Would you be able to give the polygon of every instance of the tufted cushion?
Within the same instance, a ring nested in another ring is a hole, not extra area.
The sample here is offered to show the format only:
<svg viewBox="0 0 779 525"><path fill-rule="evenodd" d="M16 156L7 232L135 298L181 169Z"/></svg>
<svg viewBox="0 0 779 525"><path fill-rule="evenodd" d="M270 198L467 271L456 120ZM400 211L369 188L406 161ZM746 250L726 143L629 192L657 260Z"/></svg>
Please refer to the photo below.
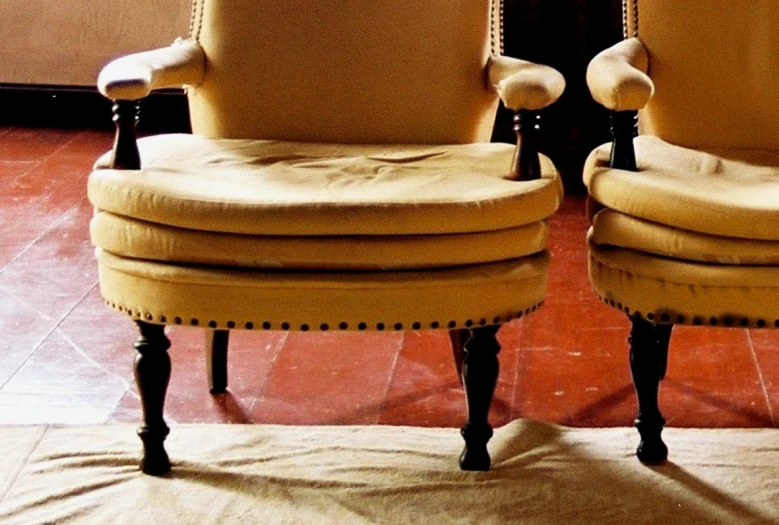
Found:
<svg viewBox="0 0 779 525"><path fill-rule="evenodd" d="M593 224L589 234L591 241L598 245L620 247L676 259L708 263L734 265L779 265L779 242L773 241L743 239L698 233L640 219L608 209L602 209L593 218Z"/></svg>
<svg viewBox="0 0 779 525"><path fill-rule="evenodd" d="M604 301L623 310L630 315L639 315L650 320L683 324L703 324L721 326L779 326L779 266L743 266L707 264L669 259L627 249L601 246L589 241L589 275L595 289Z"/></svg>
<svg viewBox="0 0 779 525"><path fill-rule="evenodd" d="M110 306L134 318L161 324L182 324L216 328L303 330L389 330L469 327L504 322L536 310L544 296L548 258L547 252L515 260L460 268L422 271L372 272L280 272L198 267L168 264L119 257L97 249L101 293Z"/></svg>
<svg viewBox="0 0 779 525"><path fill-rule="evenodd" d="M102 211L97 213L90 224L92 242L109 252L130 258L208 265L232 266L248 268L358 270L417 269L466 265L518 258L543 251L547 241L547 225L541 221L514 228L465 234L417 235L298 236L250 235L203 231L167 226L129 218Z"/></svg>
<svg viewBox="0 0 779 525"><path fill-rule="evenodd" d="M525 225L547 218L557 207L562 196L560 180L550 160L542 156L543 179L520 183L503 179L510 169L514 147L507 144L481 143L451 146L380 146L313 144L267 141L212 139L191 135L162 135L139 140L143 169L139 171L106 170L107 156L99 160L88 184L89 199L100 210L153 223L205 231L261 235L388 235L447 234L492 231Z"/></svg>
<svg viewBox="0 0 779 525"><path fill-rule="evenodd" d="M608 168L609 145L600 146L588 157L584 171L584 179L591 196L606 207L628 215L678 228L708 234L748 239L779 240L779 151L754 150L718 151L714 154L675 146L651 136L641 135L634 140L638 167L637 173ZM735 157L754 159L753 163L728 159Z"/></svg>

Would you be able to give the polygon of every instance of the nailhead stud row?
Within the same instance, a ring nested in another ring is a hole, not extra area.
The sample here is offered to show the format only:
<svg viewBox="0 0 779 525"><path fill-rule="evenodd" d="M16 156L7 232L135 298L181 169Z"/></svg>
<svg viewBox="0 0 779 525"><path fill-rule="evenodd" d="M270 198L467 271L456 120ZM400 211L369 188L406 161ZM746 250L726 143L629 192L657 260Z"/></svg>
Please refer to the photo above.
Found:
<svg viewBox="0 0 779 525"><path fill-rule="evenodd" d="M672 315L668 313L643 313L638 311L632 310L627 306L608 298L598 295L599 299L608 305L616 308L624 312L628 315L643 318L652 321L658 320L662 323L684 324L717 326L733 327L738 326L746 328L751 326L762 328L769 326L769 323L764 319L751 319L747 317L737 317L733 316L715 317L696 316L688 317L682 314ZM775 319L772 324L774 328L779 328L779 319Z"/></svg>
<svg viewBox="0 0 779 525"><path fill-rule="evenodd" d="M177 316L172 318L172 323L168 322L169 317L162 315L156 316L150 313L143 314L139 311L130 309L109 300L104 300L106 305L136 319L167 324L200 326L200 319L194 318L187 320ZM443 324L438 321L429 322L429 328L434 329L445 328L454 329L460 326L468 328L476 326L485 326L489 324L487 318L482 318L477 321L469 318L461 325L454 319ZM492 324L498 324L520 318L536 311L543 305L543 301L524 310L504 316L497 316L492 319ZM264 330L272 330L273 324L269 321L265 321L260 324L248 321L243 324L242 328L249 330L260 328ZM221 327L216 320L210 320L207 324L208 328L216 329ZM229 329L237 328L239 324L229 319L224 326ZM407 329L402 323L398 322L390 327L396 331ZM380 322L375 325L376 330L383 331L389 328L387 324ZM328 331L332 327L326 323L322 323L317 326L320 331ZM368 324L360 321L357 325L357 330L364 331L368 329ZM424 325L420 322L411 323L411 329L416 330L423 329ZM344 331L349 329L349 324L341 321L336 328ZM287 322L283 322L279 324L281 330L291 330L291 325ZM311 325L305 323L298 328L302 331L311 331Z"/></svg>

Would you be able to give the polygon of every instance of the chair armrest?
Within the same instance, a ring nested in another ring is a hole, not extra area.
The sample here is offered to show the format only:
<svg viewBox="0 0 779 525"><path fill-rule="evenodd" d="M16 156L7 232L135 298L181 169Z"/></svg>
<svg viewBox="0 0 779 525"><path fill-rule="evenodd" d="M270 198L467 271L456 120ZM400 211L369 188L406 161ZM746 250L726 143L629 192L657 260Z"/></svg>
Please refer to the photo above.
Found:
<svg viewBox="0 0 779 525"><path fill-rule="evenodd" d="M179 39L170 46L145 52L138 53L119 58L109 63L101 72L98 78L98 89L106 97L113 100L138 100L148 95L152 90L171 87L180 87L186 85L197 85L202 81L205 69L205 55L199 44L191 40L183 40Z"/></svg>
<svg viewBox="0 0 779 525"><path fill-rule="evenodd" d="M496 89L505 106L513 111L526 110L536 111L546 107L555 102L561 95L565 87L565 81L562 75L551 67L509 57L490 57L487 67L487 77L489 85Z"/></svg>
<svg viewBox="0 0 779 525"><path fill-rule="evenodd" d="M648 74L648 54L642 42L637 38L631 38L622 41L615 45L603 51L594 57L587 68L586 79L588 87L594 100L608 109L615 111L635 111L643 108L654 94L654 85Z"/></svg>

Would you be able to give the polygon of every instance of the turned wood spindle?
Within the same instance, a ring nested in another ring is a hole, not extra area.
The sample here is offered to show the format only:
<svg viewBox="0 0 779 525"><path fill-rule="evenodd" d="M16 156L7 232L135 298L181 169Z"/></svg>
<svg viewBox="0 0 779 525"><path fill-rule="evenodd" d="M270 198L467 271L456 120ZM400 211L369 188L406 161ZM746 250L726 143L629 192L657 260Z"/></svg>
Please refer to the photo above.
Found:
<svg viewBox="0 0 779 525"><path fill-rule="evenodd" d="M613 138L609 164L610 168L632 171L637 171L637 168L633 138L638 135L638 111L615 111L610 113L610 127Z"/></svg>
<svg viewBox="0 0 779 525"><path fill-rule="evenodd" d="M119 100L112 106L113 118L116 128L116 134L109 166L113 169L130 170L135 170L140 169L141 165L139 152L136 139L135 130L140 117L140 102L136 100L128 101Z"/></svg>
<svg viewBox="0 0 779 525"><path fill-rule="evenodd" d="M517 136L517 146L510 176L511 180L523 181L534 180L541 178L541 172L538 148L541 115L538 111L520 110L514 115L514 130Z"/></svg>

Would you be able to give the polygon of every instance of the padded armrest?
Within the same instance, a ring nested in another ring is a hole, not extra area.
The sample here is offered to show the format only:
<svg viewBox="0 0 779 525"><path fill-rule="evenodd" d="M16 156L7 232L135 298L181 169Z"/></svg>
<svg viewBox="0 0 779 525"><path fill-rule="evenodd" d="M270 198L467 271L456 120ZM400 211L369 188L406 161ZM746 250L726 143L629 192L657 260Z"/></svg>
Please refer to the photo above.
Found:
<svg viewBox="0 0 779 525"><path fill-rule="evenodd" d="M648 69L648 54L642 42L637 38L631 38L622 41L596 55L589 64L586 75L587 84L594 100L609 109L616 111L639 110L646 105L654 93L654 85L647 73Z"/></svg>
<svg viewBox="0 0 779 525"><path fill-rule="evenodd" d="M548 106L556 101L561 95L565 87L565 81L562 75L551 67L509 57L491 57L487 65L487 76L489 84L497 90L498 94L506 107L514 111L523 110L538 110Z"/></svg>
<svg viewBox="0 0 779 525"><path fill-rule="evenodd" d="M130 55L113 60L102 70L98 78L98 89L106 97L113 100L137 100L145 97L153 90L163 88L199 84L202 80L205 69L205 55L199 44L191 40L179 40L168 47Z"/></svg>

